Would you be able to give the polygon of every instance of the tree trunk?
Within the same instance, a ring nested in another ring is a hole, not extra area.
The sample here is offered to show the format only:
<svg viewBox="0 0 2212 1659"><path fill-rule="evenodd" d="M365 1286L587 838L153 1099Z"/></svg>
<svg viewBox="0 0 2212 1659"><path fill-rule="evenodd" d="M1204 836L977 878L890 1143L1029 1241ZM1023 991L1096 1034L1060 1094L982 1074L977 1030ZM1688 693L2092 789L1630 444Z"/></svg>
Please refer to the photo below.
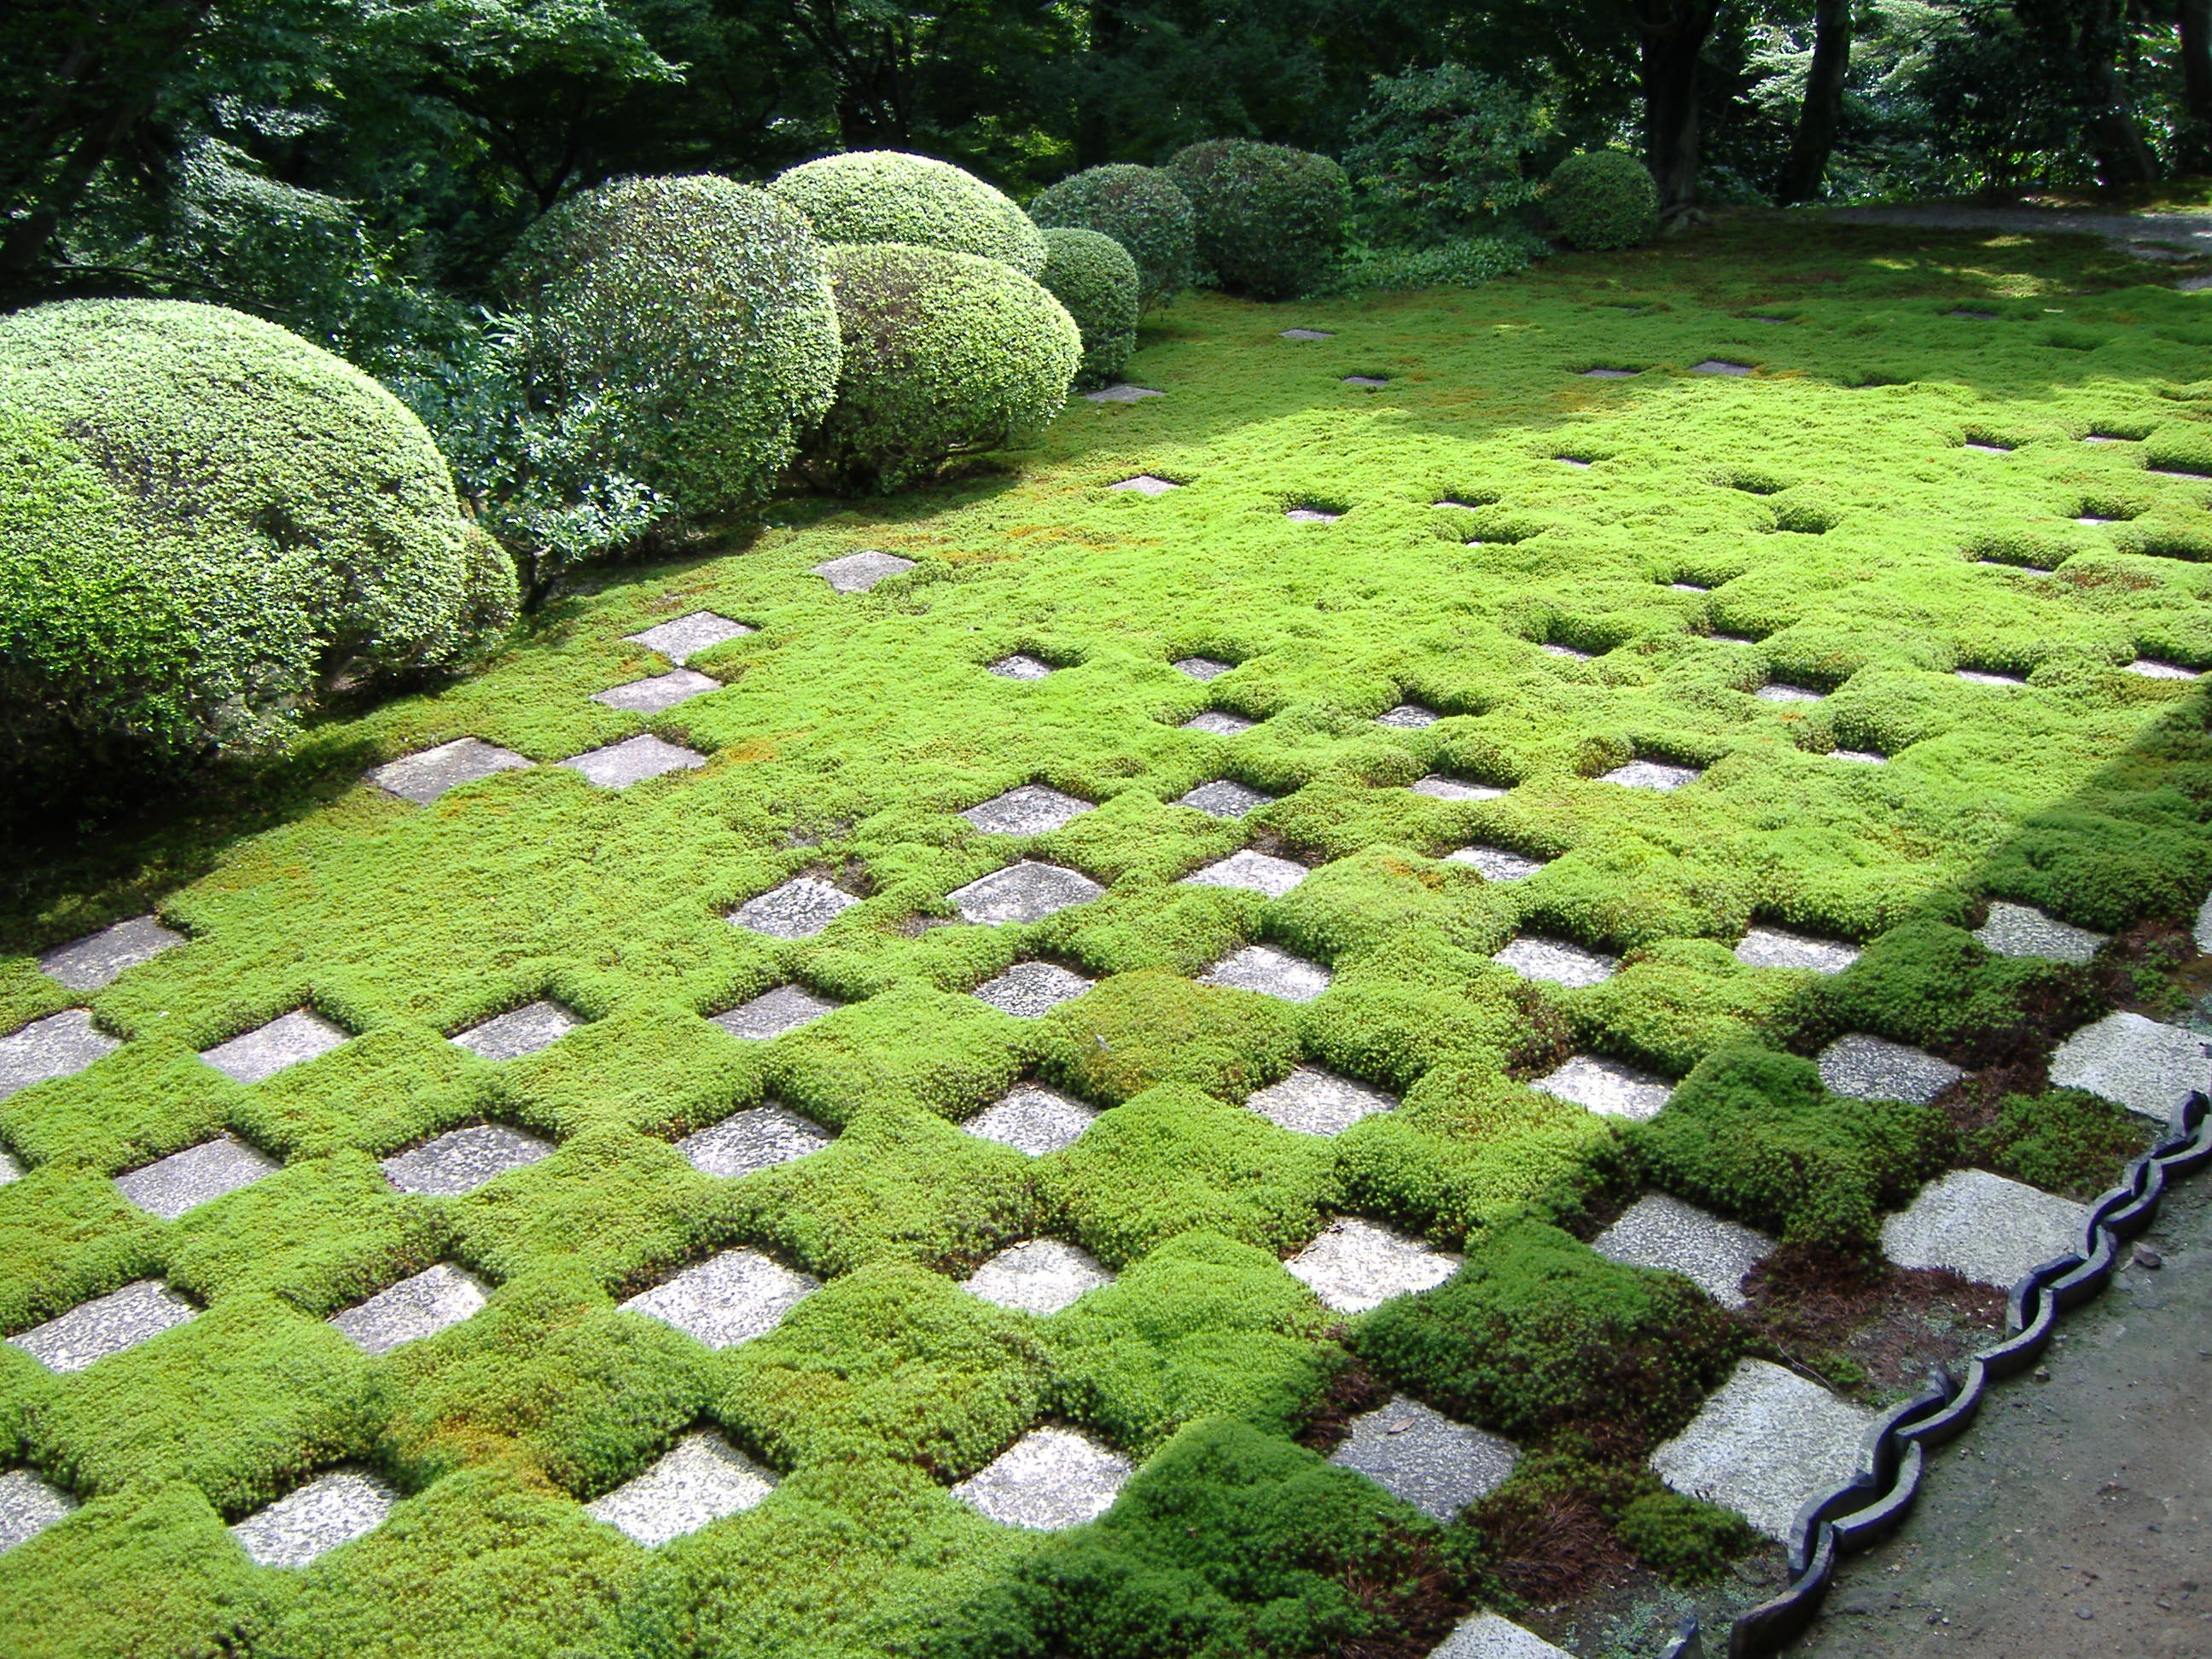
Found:
<svg viewBox="0 0 2212 1659"><path fill-rule="evenodd" d="M2014 9L2028 36L2046 56L2053 70L2073 80L2078 107L2085 114L2088 141L2097 157L2100 180L2106 185L2150 182L2160 175L2156 155L2145 139L2130 104L2117 63L2124 41L2120 0L2014 0Z"/></svg>
<svg viewBox="0 0 2212 1659"><path fill-rule="evenodd" d="M1840 118L1852 38L1851 0L1816 0L1814 45L1797 127L1777 187L1777 202L1784 206L1820 197ZM2212 0L2196 1L2212 8Z"/></svg>
<svg viewBox="0 0 2212 1659"><path fill-rule="evenodd" d="M1718 12L1717 0L1637 0L1636 15L1640 37L1640 78L1644 99L1647 163L1658 186L1662 216L1676 219L1692 211L1696 203L1700 161L1698 71L1701 53Z"/></svg>
<svg viewBox="0 0 2212 1659"><path fill-rule="evenodd" d="M1125 10L1126 0L1093 0L1085 55L1089 62L1078 69L1083 76L1079 89L1074 135L1075 160L1078 171L1106 163L1113 160L1115 135L1109 106L1112 74L1108 62L1121 47L1128 31Z"/></svg>
<svg viewBox="0 0 2212 1659"><path fill-rule="evenodd" d="M2182 161L2187 171L2202 172L2212 166L2212 0L2179 0L2178 11L2184 104L2188 123L2182 137Z"/></svg>

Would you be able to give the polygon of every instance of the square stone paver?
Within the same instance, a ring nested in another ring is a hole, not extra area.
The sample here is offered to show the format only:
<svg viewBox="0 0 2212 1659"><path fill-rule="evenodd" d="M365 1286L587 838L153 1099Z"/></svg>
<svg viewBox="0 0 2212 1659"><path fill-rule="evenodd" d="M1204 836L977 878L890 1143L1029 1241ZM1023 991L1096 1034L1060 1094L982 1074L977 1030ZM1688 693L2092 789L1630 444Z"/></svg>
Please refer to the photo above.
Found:
<svg viewBox="0 0 2212 1659"><path fill-rule="evenodd" d="M1202 985L1241 988L1301 1003L1312 1001L1327 991L1334 975L1326 967L1265 945L1251 945L1236 951L1209 969L1196 982Z"/></svg>
<svg viewBox="0 0 2212 1659"><path fill-rule="evenodd" d="M1425 1243L1358 1218L1342 1218L1331 1223L1302 1250L1285 1262L1286 1270L1308 1285L1324 1305L1346 1315L1364 1312L1395 1297L1432 1289L1449 1279L1461 1266L1461 1256L1435 1250Z"/></svg>
<svg viewBox="0 0 2212 1659"><path fill-rule="evenodd" d="M1875 751L1844 749L1837 749L1828 751L1828 758L1863 764L1881 765L1887 763L1888 757Z"/></svg>
<svg viewBox="0 0 2212 1659"><path fill-rule="evenodd" d="M230 1527L229 1531L251 1559L260 1566L301 1568L336 1547L376 1529L387 1518L400 1494L380 1478L365 1470L348 1468L328 1472Z"/></svg>
<svg viewBox="0 0 2212 1659"><path fill-rule="evenodd" d="M679 667L666 673L628 683L592 695L591 700L614 709L642 714L658 713L721 687L721 682L688 668Z"/></svg>
<svg viewBox="0 0 2212 1659"><path fill-rule="evenodd" d="M1582 377L1606 380L1617 380L1636 378L1638 371L1625 368L1607 367L1596 367L1579 372Z"/></svg>
<svg viewBox="0 0 2212 1659"><path fill-rule="evenodd" d="M1985 924L1973 933L1990 951L2010 957L2039 957L2076 964L2087 964L2108 941L2110 936L2061 922L2033 907L1998 900L1990 902Z"/></svg>
<svg viewBox="0 0 2212 1659"><path fill-rule="evenodd" d="M1146 398L1163 397L1163 392L1127 384L1117 384L1104 388L1080 394L1087 400L1097 403L1133 404Z"/></svg>
<svg viewBox="0 0 2212 1659"><path fill-rule="evenodd" d="M473 1276L450 1263L441 1263L398 1282L328 1321L368 1355L380 1355L399 1346L430 1336L468 1319L486 1304L486 1288Z"/></svg>
<svg viewBox="0 0 2212 1659"><path fill-rule="evenodd" d="M641 644L679 665L685 664L690 655L726 641L756 633L756 629L708 611L698 611L623 637L629 641Z"/></svg>
<svg viewBox="0 0 2212 1659"><path fill-rule="evenodd" d="M1593 1054L1578 1054L1530 1086L1599 1115L1617 1115L1637 1121L1648 1121L1663 1109L1674 1086L1666 1079L1613 1060Z"/></svg>
<svg viewBox="0 0 2212 1659"><path fill-rule="evenodd" d="M1594 985L1610 978L1619 969L1619 957L1589 950L1571 943L1534 936L1522 936L1495 954L1493 959L1525 977L1577 988Z"/></svg>
<svg viewBox="0 0 2212 1659"><path fill-rule="evenodd" d="M620 1304L623 1309L653 1316L717 1350L746 1342L775 1328L798 1302L821 1287L817 1279L789 1268L754 1249L741 1248L724 1251Z"/></svg>
<svg viewBox="0 0 2212 1659"><path fill-rule="evenodd" d="M1984 1285L2007 1290L2030 1268L2080 1249L2088 1207L1981 1170L1955 1170L1923 1186L1907 1209L1885 1218L1881 1235L1884 1255L1901 1268L1946 1268Z"/></svg>
<svg viewBox="0 0 2212 1659"><path fill-rule="evenodd" d="M1013 1148L1032 1158L1055 1152L1073 1145L1100 1114L1095 1109L1047 1087L1027 1082L1018 1085L1000 1100L962 1124L968 1133Z"/></svg>
<svg viewBox="0 0 2212 1659"><path fill-rule="evenodd" d="M738 1038L757 1041L767 1041L804 1026L836 1011L843 1004L814 994L798 985L781 986L712 1018L712 1022Z"/></svg>
<svg viewBox="0 0 2212 1659"><path fill-rule="evenodd" d="M1133 1470L1127 1459L1074 1431L1048 1425L1032 1430L976 1474L951 1486L951 1495L988 1517L1006 1524L1040 1531L1062 1530L1095 1519L1109 1509Z"/></svg>
<svg viewBox="0 0 2212 1659"><path fill-rule="evenodd" d="M1579 470L1588 470L1595 464L1589 459L1562 454L1553 458L1559 463Z"/></svg>
<svg viewBox="0 0 2212 1659"><path fill-rule="evenodd" d="M1389 383L1387 377L1356 374L1341 377L1342 384L1364 389L1376 389L1385 386Z"/></svg>
<svg viewBox="0 0 2212 1659"><path fill-rule="evenodd" d="M1194 656L1177 659L1170 665L1188 677L1200 681L1209 681L1231 672L1236 665L1208 658Z"/></svg>
<svg viewBox="0 0 2212 1659"><path fill-rule="evenodd" d="M3 1148L0 1148L0 1186L22 1178L24 1172L23 1167L14 1156Z"/></svg>
<svg viewBox="0 0 2212 1659"><path fill-rule="evenodd" d="M1321 331L1301 327L1296 327L1279 331L1279 337L1297 341L1316 341L1335 337L1333 331Z"/></svg>
<svg viewBox="0 0 2212 1659"><path fill-rule="evenodd" d="M1039 861L1024 860L994 872L947 895L965 921L981 925L1033 922L1058 911L1097 899L1106 889L1077 872Z"/></svg>
<svg viewBox="0 0 2212 1659"><path fill-rule="evenodd" d="M1092 804L1037 782L1018 787L963 811L958 815L985 832L1012 835L1037 835L1060 829L1081 814L1094 810Z"/></svg>
<svg viewBox="0 0 2212 1659"><path fill-rule="evenodd" d="M774 1475L737 1451L720 1433L696 1430L680 1437L673 1448L635 1477L584 1506L587 1513L613 1526L649 1549L697 1530L714 1521L750 1510L765 1499L778 1484Z"/></svg>
<svg viewBox="0 0 2212 1659"><path fill-rule="evenodd" d="M1838 1486L1855 1473L1860 1441L1877 1413L1839 1400L1816 1384L1771 1362L1746 1358L1681 1435L1655 1449L1649 1465L1672 1490L1733 1510L1768 1538L1783 1539L1804 1502Z"/></svg>
<svg viewBox="0 0 2212 1659"><path fill-rule="evenodd" d="M310 1008L292 1011L264 1025L200 1053L202 1060L239 1083L251 1085L337 1048L349 1040L349 1034Z"/></svg>
<svg viewBox="0 0 2212 1659"><path fill-rule="evenodd" d="M1116 483L1108 487L1113 491L1135 493L1148 496L1157 496L1181 488L1177 483L1152 474L1139 474Z"/></svg>
<svg viewBox="0 0 2212 1659"><path fill-rule="evenodd" d="M196 1316L198 1310L159 1280L148 1279L128 1284L110 1294L83 1303L53 1319L6 1340L57 1373L79 1371L109 1355L129 1349Z"/></svg>
<svg viewBox="0 0 2212 1659"><path fill-rule="evenodd" d="M534 1164L550 1155L556 1148L545 1140L503 1124L477 1124L447 1132L416 1147L382 1159L380 1164L390 1183L399 1191L425 1195L459 1196L476 1190L506 1172Z"/></svg>
<svg viewBox="0 0 2212 1659"><path fill-rule="evenodd" d="M595 787L613 790L624 789L638 782L680 769L696 769L707 764L707 756L647 732L560 761L561 767L578 772Z"/></svg>
<svg viewBox="0 0 2212 1659"><path fill-rule="evenodd" d="M1182 884L1244 888L1261 892L1271 898L1280 897L1299 884L1311 872L1304 864L1248 849L1242 850L1182 878Z"/></svg>
<svg viewBox="0 0 2212 1659"><path fill-rule="evenodd" d="M1412 793L1443 800L1486 800L1503 798L1508 792L1505 788L1493 785L1468 782L1440 775L1429 775L1407 786Z"/></svg>
<svg viewBox="0 0 2212 1659"><path fill-rule="evenodd" d="M878 550L864 550L813 567L811 573L822 578L838 593L866 592L886 579L916 568L916 562Z"/></svg>
<svg viewBox="0 0 2212 1659"><path fill-rule="evenodd" d="M793 939L811 937L823 932L842 912L862 901L819 878L802 875L793 878L744 902L727 917L733 925L773 938Z"/></svg>
<svg viewBox="0 0 2212 1659"><path fill-rule="evenodd" d="M1593 1241L1592 1248L1606 1258L1625 1265L1673 1272L1690 1279L1723 1306L1739 1310L1748 1304L1741 1285L1749 1272L1776 1249L1776 1241L1759 1232L1710 1213L1668 1194L1652 1192L1640 1199Z"/></svg>
<svg viewBox="0 0 2212 1659"><path fill-rule="evenodd" d="M460 738L371 769L365 775L368 781L391 793L426 805L451 789L505 771L529 769L533 763L522 755L471 737Z"/></svg>
<svg viewBox="0 0 2212 1659"><path fill-rule="evenodd" d="M1057 964L1039 961L1021 961L1013 964L1003 974L977 987L972 994L1011 1016L1020 1018L1039 1018L1061 1003L1077 998L1092 988L1094 981Z"/></svg>
<svg viewBox="0 0 2212 1659"><path fill-rule="evenodd" d="M1462 1621L1443 1644L1432 1650L1427 1659L1574 1659L1572 1656L1495 1613L1484 1612Z"/></svg>
<svg viewBox="0 0 2212 1659"><path fill-rule="evenodd" d="M1696 781L1702 774L1701 769L1639 759L1601 775L1600 780L1622 786L1671 793Z"/></svg>
<svg viewBox="0 0 2212 1659"><path fill-rule="evenodd" d="M76 1074L121 1046L120 1042L98 1030L88 1009L70 1009L33 1021L0 1040L0 1101L41 1082Z"/></svg>
<svg viewBox="0 0 2212 1659"><path fill-rule="evenodd" d="M1826 694L1818 690L1783 682L1770 682L1755 689L1753 695L1756 699L1778 702L1797 702L1825 700Z"/></svg>
<svg viewBox="0 0 2212 1659"><path fill-rule="evenodd" d="M1342 513L1310 507L1295 507L1286 510L1284 516L1291 523L1304 524L1331 525L1340 520L1344 516Z"/></svg>
<svg viewBox="0 0 2212 1659"><path fill-rule="evenodd" d="M677 1149L702 1173L732 1180L799 1158L830 1146L833 1137L819 1125L782 1106L772 1103L742 1111L677 1142Z"/></svg>
<svg viewBox="0 0 2212 1659"><path fill-rule="evenodd" d="M1024 653L1013 653L986 664L987 672L997 677L1020 681L1036 681L1047 678L1055 671L1053 665L1036 656Z"/></svg>
<svg viewBox="0 0 2212 1659"><path fill-rule="evenodd" d="M1808 969L1826 975L1841 972L1857 961L1863 951L1856 945L1807 936L1772 927L1753 927L1734 951L1738 960L1753 967Z"/></svg>
<svg viewBox="0 0 2212 1659"><path fill-rule="evenodd" d="M1054 1239L1034 1239L1014 1244L988 1260L962 1287L986 1302L1042 1316L1058 1312L1091 1290L1112 1282L1115 1277L1085 1251Z"/></svg>
<svg viewBox="0 0 2212 1659"><path fill-rule="evenodd" d="M568 1009L550 1000L538 1000L465 1030L449 1039L453 1044L489 1060L500 1061L525 1057L550 1046L583 1021Z"/></svg>
<svg viewBox="0 0 2212 1659"><path fill-rule="evenodd" d="M2025 678L2014 675L1961 668L1954 671L1955 677L1969 683L1984 685L2001 687L2020 687L2026 684Z"/></svg>
<svg viewBox="0 0 2212 1659"><path fill-rule="evenodd" d="M281 1167L276 1161L229 1134L224 1134L115 1178L123 1195L138 1208L162 1220L173 1220L199 1206L262 1179Z"/></svg>
<svg viewBox="0 0 2212 1659"><path fill-rule="evenodd" d="M1176 804L1192 807L1216 818L1238 821L1260 806L1272 803L1277 797L1227 779L1219 779L1198 786L1177 799Z"/></svg>
<svg viewBox="0 0 2212 1659"><path fill-rule="evenodd" d="M2170 680L2193 680L2198 678L2201 671L2160 660L2146 658L2138 658L2125 665L2126 671L2145 678Z"/></svg>
<svg viewBox="0 0 2212 1659"><path fill-rule="evenodd" d="M1705 360L1692 366L1692 372L1703 374L1738 377L1749 375L1753 372L1752 366L1731 361L1715 358Z"/></svg>
<svg viewBox="0 0 2212 1659"><path fill-rule="evenodd" d="M15 1468L0 1474L0 1554L21 1545L66 1517L79 1506L69 1493L47 1483L27 1469Z"/></svg>
<svg viewBox="0 0 2212 1659"><path fill-rule="evenodd" d="M1407 1396L1398 1395L1382 1407L1351 1419L1349 1436L1329 1457L1329 1462L1362 1473L1396 1497L1437 1521L1448 1523L1460 1510L1495 1491L1510 1476L1519 1455L1512 1443L1450 1419Z"/></svg>
<svg viewBox="0 0 2212 1659"><path fill-rule="evenodd" d="M184 935L165 927L151 915L125 920L93 934L43 952L37 959L41 970L73 991L86 992L104 988L130 969L187 942Z"/></svg>
<svg viewBox="0 0 2212 1659"><path fill-rule="evenodd" d="M1708 586L1684 580L1677 580L1668 584L1673 591L1697 593L1705 593L1711 591Z"/></svg>
<svg viewBox="0 0 2212 1659"><path fill-rule="evenodd" d="M1244 717L1220 710L1207 710L1182 723L1182 729L1226 736L1237 735L1251 729L1256 722Z"/></svg>
<svg viewBox="0 0 2212 1659"><path fill-rule="evenodd" d="M1815 1058L1822 1083L1832 1093L1849 1098L1901 1100L1924 1104L1966 1075L1962 1069L1924 1051L1863 1033L1851 1033L1834 1040Z"/></svg>
<svg viewBox="0 0 2212 1659"><path fill-rule="evenodd" d="M1968 452L1980 454L1997 456L2008 455L2013 452L2009 447L1996 445L1982 441L1970 440L1964 442L1962 447Z"/></svg>
<svg viewBox="0 0 2212 1659"><path fill-rule="evenodd" d="M1456 850L1446 855L1447 860L1468 864L1478 869L1488 881L1510 881L1523 879L1540 871L1549 860L1535 858L1507 849L1485 844L1476 844Z"/></svg>
<svg viewBox="0 0 2212 1659"><path fill-rule="evenodd" d="M2160 1121L2166 1121L2192 1091L2212 1092L2212 1066L2205 1057L2203 1039L2193 1033L2127 1012L2118 1012L2075 1031L2051 1058L2048 1078L2054 1086L2081 1089Z"/></svg>
<svg viewBox="0 0 2212 1659"><path fill-rule="evenodd" d="M1581 661L1594 660L1595 653L1555 641L1541 643L1540 648L1545 653L1563 659Z"/></svg>
<svg viewBox="0 0 2212 1659"><path fill-rule="evenodd" d="M1285 1129L1312 1135L1335 1136L1368 1116L1393 1110L1400 1104L1397 1097L1317 1067L1301 1066L1281 1081L1252 1093L1246 1104Z"/></svg>
<svg viewBox="0 0 2212 1659"><path fill-rule="evenodd" d="M1407 702L1396 706L1376 717L1376 724L1400 729L1419 729L1436 724L1442 717L1437 711L1415 703Z"/></svg>

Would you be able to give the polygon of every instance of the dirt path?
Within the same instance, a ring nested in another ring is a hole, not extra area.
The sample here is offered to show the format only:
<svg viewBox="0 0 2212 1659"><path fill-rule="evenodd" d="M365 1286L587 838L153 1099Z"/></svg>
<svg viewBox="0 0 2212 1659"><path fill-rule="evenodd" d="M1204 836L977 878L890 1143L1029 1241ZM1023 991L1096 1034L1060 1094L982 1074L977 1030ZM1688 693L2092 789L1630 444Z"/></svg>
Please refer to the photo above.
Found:
<svg viewBox="0 0 2212 1659"><path fill-rule="evenodd" d="M1964 204L1924 204L1892 206L1846 207L1829 210L1828 217L1843 222L1956 228L1985 228L2036 234L2083 234L2100 235L2144 257L2173 258L2179 249L2192 254L2212 253L2212 213L2159 213L2131 214L2004 206L1978 207Z"/></svg>

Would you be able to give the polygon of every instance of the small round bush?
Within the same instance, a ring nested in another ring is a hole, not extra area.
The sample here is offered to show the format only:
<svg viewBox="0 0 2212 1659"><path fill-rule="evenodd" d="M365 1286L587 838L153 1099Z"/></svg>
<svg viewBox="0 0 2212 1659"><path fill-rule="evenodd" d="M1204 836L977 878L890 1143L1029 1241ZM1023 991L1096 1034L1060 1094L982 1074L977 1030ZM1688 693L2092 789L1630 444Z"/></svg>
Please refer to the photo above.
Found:
<svg viewBox="0 0 2212 1659"><path fill-rule="evenodd" d="M1140 307L1147 309L1169 300L1192 279L1196 257L1194 216L1190 200L1164 170L1128 164L1112 164L1084 170L1052 185L1030 201L1031 219L1042 227L1088 229L1112 238L1128 252L1140 274Z"/></svg>
<svg viewBox="0 0 2212 1659"><path fill-rule="evenodd" d="M1044 231L1049 255L1039 281L1063 306L1079 327L1084 349L1076 384L1087 386L1107 384L1117 375L1134 349L1136 324L1139 312L1139 274L1133 260L1120 244L1102 234L1085 229L1054 228Z"/></svg>
<svg viewBox="0 0 2212 1659"><path fill-rule="evenodd" d="M997 259L1033 277L1042 270L1046 252L1037 227L1007 196L963 169L928 157L893 151L863 151L830 155L791 168L769 183L769 191L805 216L823 242L844 244L902 243Z"/></svg>
<svg viewBox="0 0 2212 1659"><path fill-rule="evenodd" d="M573 198L535 227L508 265L507 287L533 319L532 353L554 404L596 405L603 464L651 484L690 514L726 513L765 497L794 457L799 435L829 408L840 357L836 315L819 244L796 210L760 190L711 175L616 180Z"/></svg>
<svg viewBox="0 0 2212 1659"><path fill-rule="evenodd" d="M1644 164L1623 151L1607 150L1580 153L1566 159L1553 173L1547 187L1547 205L1551 221L1562 237L1576 248L1592 251L1624 249L1650 240L1658 229L1658 194L1655 180Z"/></svg>
<svg viewBox="0 0 2212 1659"><path fill-rule="evenodd" d="M1225 289L1266 301L1294 297L1314 288L1328 272L1342 246L1350 205L1349 183L1339 164L1326 157L1297 149L1242 140L1216 140L1189 146L1173 157L1167 170L1194 205L1198 257Z"/></svg>
<svg viewBox="0 0 2212 1659"><path fill-rule="evenodd" d="M843 359L834 406L804 447L804 469L819 484L847 491L886 491L926 477L953 454L1002 447L1042 430L1062 407L1083 352L1079 328L1059 301L1030 277L995 260L927 247L881 244L833 246L827 252L842 338Z"/></svg>

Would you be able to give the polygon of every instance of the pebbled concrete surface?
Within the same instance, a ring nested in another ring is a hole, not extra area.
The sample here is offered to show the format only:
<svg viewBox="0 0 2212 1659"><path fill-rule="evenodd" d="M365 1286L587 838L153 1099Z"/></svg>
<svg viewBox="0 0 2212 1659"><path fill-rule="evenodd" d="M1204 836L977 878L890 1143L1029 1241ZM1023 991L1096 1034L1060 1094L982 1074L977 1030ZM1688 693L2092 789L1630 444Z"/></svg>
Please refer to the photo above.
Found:
<svg viewBox="0 0 2212 1659"><path fill-rule="evenodd" d="M100 932L42 953L38 959L40 969L73 991L86 992L103 988L131 968L187 942L185 937L164 927L150 914L118 922Z"/></svg>
<svg viewBox="0 0 2212 1659"><path fill-rule="evenodd" d="M963 1126L968 1133L1011 1146L1031 1157L1044 1156L1071 1146L1099 1115L1095 1109L1035 1083L1022 1083L986 1109L968 1119Z"/></svg>

